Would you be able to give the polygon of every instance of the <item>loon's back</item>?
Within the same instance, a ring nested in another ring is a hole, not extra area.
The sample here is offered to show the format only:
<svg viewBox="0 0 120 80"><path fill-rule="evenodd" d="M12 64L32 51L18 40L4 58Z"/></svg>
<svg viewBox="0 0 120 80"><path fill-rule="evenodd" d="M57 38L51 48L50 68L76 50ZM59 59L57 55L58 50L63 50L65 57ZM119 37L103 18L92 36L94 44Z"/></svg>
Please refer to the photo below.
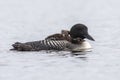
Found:
<svg viewBox="0 0 120 80"><path fill-rule="evenodd" d="M64 50L68 48L66 47L70 45L70 42L69 42L65 40L39 40L41 41L36 41L23 43L17 42L16 43L12 45L14 49L14 50L23 51L34 51L47 50Z"/></svg>

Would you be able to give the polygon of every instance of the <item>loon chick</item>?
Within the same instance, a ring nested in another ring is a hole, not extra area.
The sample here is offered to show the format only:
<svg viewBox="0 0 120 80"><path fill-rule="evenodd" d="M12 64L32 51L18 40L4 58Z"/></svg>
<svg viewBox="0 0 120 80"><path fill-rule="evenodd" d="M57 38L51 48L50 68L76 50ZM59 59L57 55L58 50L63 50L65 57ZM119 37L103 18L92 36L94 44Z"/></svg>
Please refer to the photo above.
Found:
<svg viewBox="0 0 120 80"><path fill-rule="evenodd" d="M71 36L70 38L69 31L67 30L61 30L61 33L57 33L49 36L44 39L47 40L49 39L50 40L64 40L71 41Z"/></svg>
<svg viewBox="0 0 120 80"><path fill-rule="evenodd" d="M87 26L86 26L83 24L76 24L73 26L72 27L70 30L70 35L73 39L78 38L85 39L86 38L93 41L96 41L92 38L93 37L88 34L88 30Z"/></svg>

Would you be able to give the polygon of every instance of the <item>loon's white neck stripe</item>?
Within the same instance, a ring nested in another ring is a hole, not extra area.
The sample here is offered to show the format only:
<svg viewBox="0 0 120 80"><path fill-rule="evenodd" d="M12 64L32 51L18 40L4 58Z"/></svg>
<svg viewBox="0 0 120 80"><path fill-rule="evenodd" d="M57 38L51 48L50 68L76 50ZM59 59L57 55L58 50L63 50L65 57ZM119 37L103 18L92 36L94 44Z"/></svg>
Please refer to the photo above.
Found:
<svg viewBox="0 0 120 80"><path fill-rule="evenodd" d="M74 51L91 51L92 48L89 42L85 41L83 42L79 45L75 45L73 49L71 50Z"/></svg>

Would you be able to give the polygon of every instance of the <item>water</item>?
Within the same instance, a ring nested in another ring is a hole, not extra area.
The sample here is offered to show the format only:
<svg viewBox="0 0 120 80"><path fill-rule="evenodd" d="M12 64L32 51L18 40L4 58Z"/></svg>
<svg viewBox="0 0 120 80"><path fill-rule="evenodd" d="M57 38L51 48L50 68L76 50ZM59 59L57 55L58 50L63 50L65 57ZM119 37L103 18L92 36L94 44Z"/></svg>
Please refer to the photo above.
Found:
<svg viewBox="0 0 120 80"><path fill-rule="evenodd" d="M0 36L0 80L81 80L118 80L120 79L120 70L119 72L120 66L120 42L119 44L120 39L119 37L120 31L119 27L120 15L119 7L120 1L118 0L102 0L98 1L94 0L89 1L81 0L62 0L58 1L54 0L18 0L0 0ZM44 39L47 35L59 32L63 29L70 29L72 25L76 24L74 23L82 23L87 25L89 29L89 33L94 37L96 41L95 42L89 41L93 48L93 52L84 52L80 53L85 55L74 55L73 56L71 52L63 52L65 51L57 52L48 52L44 51L36 52L25 52L9 51L10 47L12 49L11 44L17 41L24 42L37 40Z"/></svg>

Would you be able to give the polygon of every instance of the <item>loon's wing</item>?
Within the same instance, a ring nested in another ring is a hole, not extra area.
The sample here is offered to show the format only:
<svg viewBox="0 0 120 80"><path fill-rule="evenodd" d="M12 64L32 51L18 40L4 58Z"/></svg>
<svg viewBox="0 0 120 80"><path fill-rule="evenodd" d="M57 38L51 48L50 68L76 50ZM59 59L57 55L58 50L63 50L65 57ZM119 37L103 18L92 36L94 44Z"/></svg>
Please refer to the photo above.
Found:
<svg viewBox="0 0 120 80"><path fill-rule="evenodd" d="M14 50L23 51L34 51L47 50L65 50L70 43L71 42L69 42L65 40L42 40L38 41L34 41L32 42L20 43L18 42L12 45L14 49Z"/></svg>

